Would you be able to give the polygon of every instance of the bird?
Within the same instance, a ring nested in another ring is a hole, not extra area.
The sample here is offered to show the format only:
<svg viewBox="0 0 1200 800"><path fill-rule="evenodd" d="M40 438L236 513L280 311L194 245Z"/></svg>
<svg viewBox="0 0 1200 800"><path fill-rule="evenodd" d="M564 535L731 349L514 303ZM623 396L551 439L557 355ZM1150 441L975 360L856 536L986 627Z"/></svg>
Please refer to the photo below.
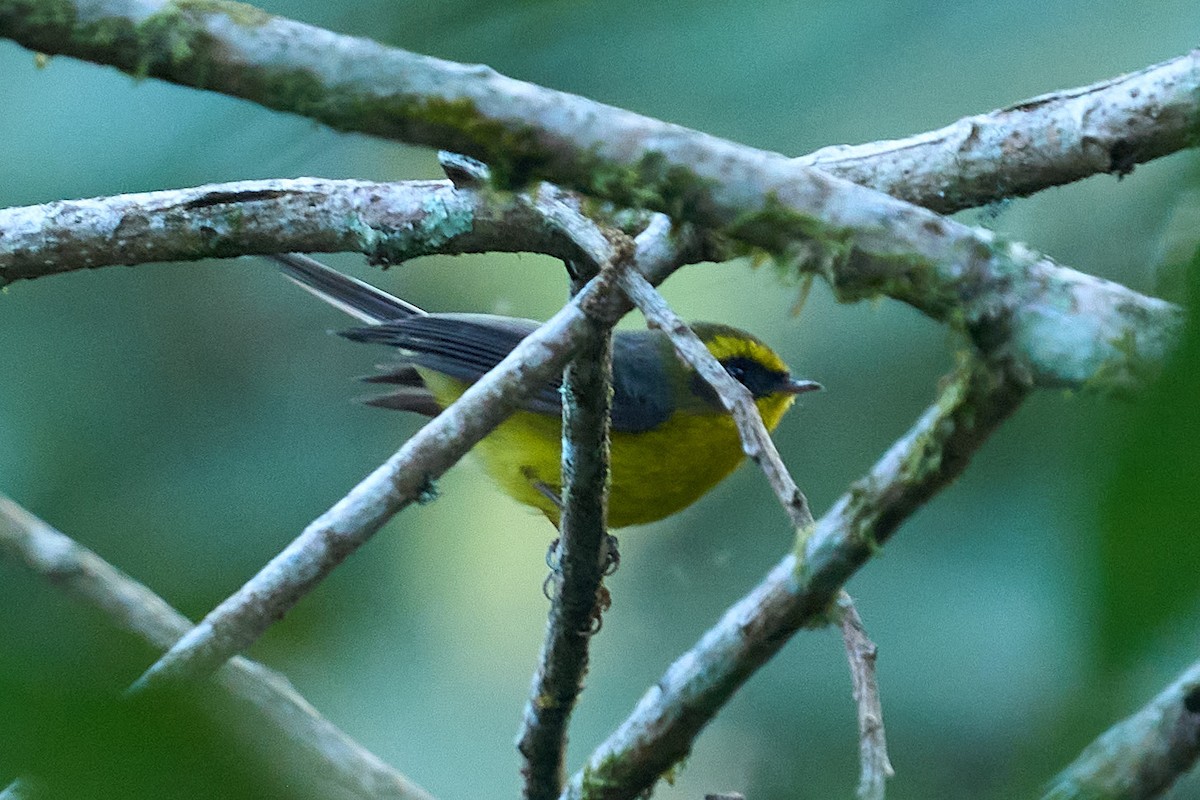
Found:
<svg viewBox="0 0 1200 800"><path fill-rule="evenodd" d="M607 521L610 529L653 523L692 505L738 467L745 457L736 425L713 389L677 356L667 335L657 329L615 331L612 348L611 456ZM338 332L352 341L387 345L399 351L399 358L363 380L389 386L390 392L364 400L369 405L435 417L541 324L533 320L479 313L432 313L298 253L273 257L288 279L366 325ZM515 412L473 448L488 475L510 497L541 512L558 528L561 490L561 379L555 379L531 394ZM816 382L794 378L782 358L756 336L732 326L699 321L690 326L722 366L751 393L767 430L774 430L798 395L823 388Z"/></svg>

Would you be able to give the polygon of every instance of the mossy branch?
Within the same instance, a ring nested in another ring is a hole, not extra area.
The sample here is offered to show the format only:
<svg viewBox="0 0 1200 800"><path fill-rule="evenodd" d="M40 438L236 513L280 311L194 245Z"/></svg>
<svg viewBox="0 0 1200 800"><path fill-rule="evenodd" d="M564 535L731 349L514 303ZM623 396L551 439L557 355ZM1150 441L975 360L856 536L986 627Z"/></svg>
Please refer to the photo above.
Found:
<svg viewBox="0 0 1200 800"><path fill-rule="evenodd" d="M493 251L536 251L568 260L587 257L559 222L557 209L569 216L582 201L576 196L546 184L515 194L453 185L446 181L390 183L298 179L244 182L0 209L0 284L95 266L286 251L359 251L383 265L424 254ZM906 277L876 270L871 263L850 259L830 264L827 276L843 298L870 296L884 291L916 304L934 304L986 352L1002 355L1036 385L1115 391L1135 390L1154 376L1178 336L1183 316L1177 306L1133 292L1126 287L1054 264L1019 245L1008 244L1005 260L971 263L968 258L954 275L942 276L917 264ZM714 257L714 241L685 226L691 244L687 262Z"/></svg>
<svg viewBox="0 0 1200 800"><path fill-rule="evenodd" d="M541 487L559 494L561 505L555 569L545 583L551 603L546 635L523 715L517 747L523 759L522 771L525 800L553 800L560 793L564 777L568 723L582 689L589 663L590 641L608 607L608 591L603 585L608 559L617 557L608 545L607 519L612 389L612 329L616 318L590 318L590 326L563 375L562 391L561 486ZM573 294L577 295L588 280L604 269L614 273L614 279L632 268L633 242L618 231L602 230L587 217L562 215L561 222L580 242L594 242L588 261L568 261Z"/></svg>

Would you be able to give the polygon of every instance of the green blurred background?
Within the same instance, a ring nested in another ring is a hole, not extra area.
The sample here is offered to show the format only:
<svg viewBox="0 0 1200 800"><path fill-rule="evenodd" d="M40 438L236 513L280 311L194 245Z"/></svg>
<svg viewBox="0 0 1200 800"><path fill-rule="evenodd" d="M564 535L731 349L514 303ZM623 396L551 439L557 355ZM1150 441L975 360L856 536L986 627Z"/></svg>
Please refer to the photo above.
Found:
<svg viewBox="0 0 1200 800"><path fill-rule="evenodd" d="M1197 656L1200 546L1187 516L1199 478L1196 381L1178 377L1136 403L1043 391L988 443L964 478L918 514L849 585L876 643L895 778L891 798L1027 797L1107 725L1133 710ZM419 420L351 403L381 352L326 335L347 320L295 289L262 260L240 260L79 272L12 286L0 300L0 489L195 616L202 616L406 439ZM787 154L914 133L1046 91L1089 83L1181 54L1198 42L1200 7L1195 1L1046 0L937 2L458 2L276 0L266 10L445 58L489 64L505 73ZM407 510L261 641L251 654L283 670L322 712L440 798L513 796L520 782L513 739L545 625L543 552L554 533L546 522L495 491L474 463L464 462L441 480L439 502ZM432 153L325 130L303 119L61 58L38 70L31 53L0 40L0 207L242 179L310 175L388 180L438 176ZM663 287L684 317L725 321L760 333L802 374L826 385L781 424L778 446L819 513L928 405L959 344L943 329L893 301L838 307L820 284L798 319L788 314L797 294L767 270L740 263L686 268ZM786 524L761 476L746 468L678 517L622 535L623 561L571 738L571 769L629 712L646 687L791 546ZM666 799L736 788L752 799L849 797L857 775L854 711L839 636L806 631L759 673L706 731ZM1200 159L1188 152L1141 167L1122 181L1105 176L960 217L1030 243L1064 263L1154 293L1197 246ZM0 745L0 779L27 765L18 754L33 748L72 760L87 713L63 711L65 698L106 691L133 679L152 657L18 569L0 563ZM348 256L326 259L432 310L473 310L546 318L565 297L564 270L541 256L425 258L381 275ZM1200 796L1200 780L1189 779L1172 796ZM42 725L18 724L35 707Z"/></svg>

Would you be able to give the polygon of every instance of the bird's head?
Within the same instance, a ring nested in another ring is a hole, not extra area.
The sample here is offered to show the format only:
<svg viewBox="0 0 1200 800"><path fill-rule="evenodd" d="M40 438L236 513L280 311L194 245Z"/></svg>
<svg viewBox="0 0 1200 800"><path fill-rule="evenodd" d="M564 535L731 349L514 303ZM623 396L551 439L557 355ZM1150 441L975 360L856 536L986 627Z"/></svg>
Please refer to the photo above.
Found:
<svg viewBox="0 0 1200 800"><path fill-rule="evenodd" d="M734 379L740 382L753 395L767 429L773 429L798 394L821 389L821 385L812 381L794 378L785 362L769 346L753 335L734 327L712 323L694 323L692 328L710 352ZM694 387L701 393L712 393L705 383L702 387ZM703 380L696 376L695 380L703 385Z"/></svg>

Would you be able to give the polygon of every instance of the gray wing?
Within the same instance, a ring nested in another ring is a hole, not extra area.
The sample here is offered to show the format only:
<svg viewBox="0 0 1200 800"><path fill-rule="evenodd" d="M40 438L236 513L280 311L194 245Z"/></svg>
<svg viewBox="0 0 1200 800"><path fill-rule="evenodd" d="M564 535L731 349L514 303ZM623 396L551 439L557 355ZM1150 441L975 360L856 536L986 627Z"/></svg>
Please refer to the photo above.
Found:
<svg viewBox="0 0 1200 800"><path fill-rule="evenodd" d="M390 345L403 351L400 362L373 382L392 383L401 387L396 393L372 400L373 405L430 413L429 393L414 394L420 380L412 365L424 367L472 384L498 364L517 344L539 326L533 321L472 314L433 314L349 330L341 334L352 340ZM671 346L658 331L620 331L614 338L612 430L630 433L648 431L662 424L674 410L672 388L663 363L663 348ZM561 415L561 380L557 378L526 400L522 408L538 413Z"/></svg>
<svg viewBox="0 0 1200 800"><path fill-rule="evenodd" d="M396 383L403 387L403 394L410 396L414 378L420 380L413 366L420 366L472 384L493 368L539 325L536 321L470 314L428 314L345 331L340 334L354 341L382 344L401 350L401 359L385 377L376 378L374 382ZM521 407L533 413L561 414L560 380L556 378L526 400ZM426 413L429 404L417 409L408 399L388 395L376 399L372 404Z"/></svg>
<svg viewBox="0 0 1200 800"><path fill-rule="evenodd" d="M611 417L613 431L633 433L647 431L657 427L669 418L674 408L673 388L663 362L676 357L666 337L659 331L642 330L638 331L620 331L615 334L613 348L613 396Z"/></svg>

